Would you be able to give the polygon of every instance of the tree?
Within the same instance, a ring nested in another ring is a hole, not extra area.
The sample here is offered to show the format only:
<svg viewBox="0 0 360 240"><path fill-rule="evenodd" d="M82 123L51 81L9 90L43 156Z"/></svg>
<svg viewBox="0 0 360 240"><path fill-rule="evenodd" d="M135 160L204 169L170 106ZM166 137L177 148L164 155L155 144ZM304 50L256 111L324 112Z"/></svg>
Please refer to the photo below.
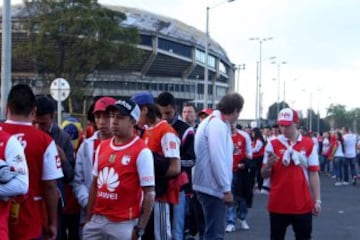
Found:
<svg viewBox="0 0 360 240"><path fill-rule="evenodd" d="M345 105L338 104L336 105L331 104L328 108L327 111L327 117L329 120L330 126L333 128L340 128L344 126L349 126L350 123L351 125L351 122L349 114L347 113Z"/></svg>
<svg viewBox="0 0 360 240"><path fill-rule="evenodd" d="M139 40L139 36L135 28L121 27L120 23L126 19L126 15L122 13L113 11L99 5L97 0L48 0L34 1L24 0L27 15L20 21L28 33L29 40L17 48L14 52L14 58L30 58L34 64L36 71L42 76L43 80L48 82L57 77L63 77L69 81L72 89L72 97L79 101L82 96L91 94L86 78L97 70L113 68L121 64L125 64L138 59L139 55L136 45Z"/></svg>
<svg viewBox="0 0 360 240"><path fill-rule="evenodd" d="M276 123L277 121L278 109L279 111L284 108L288 108L290 106L285 102L283 101L279 103L276 102L269 106L268 112L268 116L267 118L270 123Z"/></svg>

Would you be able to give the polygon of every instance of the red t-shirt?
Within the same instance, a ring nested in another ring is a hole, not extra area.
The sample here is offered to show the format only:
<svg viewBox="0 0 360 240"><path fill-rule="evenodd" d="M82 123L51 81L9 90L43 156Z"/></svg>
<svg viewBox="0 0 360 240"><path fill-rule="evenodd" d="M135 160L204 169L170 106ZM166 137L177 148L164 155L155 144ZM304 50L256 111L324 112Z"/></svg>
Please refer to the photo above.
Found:
<svg viewBox="0 0 360 240"><path fill-rule="evenodd" d="M295 144L292 146L293 150L298 151L306 157L306 166L297 165L296 166L292 160L287 167L283 162L283 156L287 148L281 141L287 141L282 135L278 138L273 140L266 146L266 151L274 152L279 158L275 164L273 165L271 177L271 188L269 197L268 208L269 211L274 213L291 214L299 214L310 213L314 205L314 201L311 194L309 186L308 171L319 171L319 166L318 155L314 146L314 144L311 138L300 136ZM264 159L264 165L267 161L266 157Z"/></svg>
<svg viewBox="0 0 360 240"><path fill-rule="evenodd" d="M10 239L15 240L34 239L40 237L42 233L42 226L43 220L41 216L42 212L43 187L42 182L44 180L53 180L63 177L61 166L61 162L57 152L56 145L50 136L30 125L32 123L22 123L11 121L7 121L0 125L4 130L17 138L23 146L29 171L29 191L27 195L15 199L19 205L20 209L18 218L9 220Z"/></svg>
<svg viewBox="0 0 360 240"><path fill-rule="evenodd" d="M250 136L245 132L240 130L236 130L236 132L232 134L232 139L234 147L233 160L233 170L234 172L238 170L238 164L245 160L247 157L252 155L251 142Z"/></svg>
<svg viewBox="0 0 360 240"><path fill-rule="evenodd" d="M94 206L93 213L106 216L110 220L115 222L131 220L139 217L142 198L142 186L154 186L155 182L154 175L153 157L151 152L146 146L144 142L139 137L135 137L127 143L122 145L115 145L113 142L114 138L102 142L99 146L97 152L93 170L93 175L97 177L97 192Z"/></svg>
<svg viewBox="0 0 360 240"><path fill-rule="evenodd" d="M162 120L152 127L145 130L142 138L150 149L152 151L157 153L162 156L169 158L180 158L180 141L175 130L164 120ZM180 186L172 186L170 183L166 195L160 197L156 197L157 201L165 202L173 204L177 204L179 198Z"/></svg>
<svg viewBox="0 0 360 240"><path fill-rule="evenodd" d="M0 233L1 239L7 240L9 235L8 230L9 232L8 225L8 221L10 210L10 202L8 201L0 201ZM1 130L0 131L0 143L1 141L0 148L0 157L1 161L6 159L5 154L5 150L7 143L7 142L10 137L10 135Z"/></svg>

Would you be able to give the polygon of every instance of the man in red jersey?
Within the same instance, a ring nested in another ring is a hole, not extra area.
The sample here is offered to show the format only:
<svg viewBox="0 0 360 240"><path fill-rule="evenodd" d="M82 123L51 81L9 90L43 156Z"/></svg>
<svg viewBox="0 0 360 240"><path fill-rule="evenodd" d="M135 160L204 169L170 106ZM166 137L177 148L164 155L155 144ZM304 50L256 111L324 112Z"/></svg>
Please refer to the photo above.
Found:
<svg viewBox="0 0 360 240"><path fill-rule="evenodd" d="M177 204L179 199L179 188L172 188L168 181L171 178L175 178L179 174L181 169L180 162L180 141L177 136L176 132L166 120L161 120L161 114L159 109L155 103L153 97L150 92L143 91L145 92L139 92L132 97L132 100L140 106L141 112L139 123L140 128L147 127L142 135L142 138L153 153L155 157L154 161L156 184L156 197L154 207L153 216L148 223L143 239L150 240L154 239L161 240L172 239L170 217L170 204Z"/></svg>
<svg viewBox="0 0 360 240"><path fill-rule="evenodd" d="M251 206L253 197L252 190L254 175L249 172L254 170L248 167L248 161L252 159L251 139L249 134L243 130L237 129L235 122L231 124L232 141L234 146L233 161L233 176L231 186L231 190L234 197L234 204L228 207L226 215L227 221L225 232L234 232L236 227L236 219L239 218L240 222L241 229L246 230L250 229L246 221L247 213L248 213L247 208Z"/></svg>
<svg viewBox="0 0 360 240"><path fill-rule="evenodd" d="M88 220L91 219L84 227L83 238L87 240L98 239L103 239L134 240L143 236L145 228L150 217L155 196L154 185L155 184L153 158L151 151L147 148L145 143L139 137L135 135L134 128L140 117L140 109L133 101L120 99L114 105L109 107L110 112L110 126L114 137L101 143L97 150L93 171L94 179L90 190L88 208Z"/></svg>
<svg viewBox="0 0 360 240"><path fill-rule="evenodd" d="M81 207L81 211L80 222L81 227L85 224L86 218L86 212L88 203L89 193L90 187L93 179L92 172L93 164L95 160L95 153L98 146L101 142L111 138L112 134L110 128L110 115L108 111L106 111L107 107L115 104L116 99L109 97L100 97L91 108L91 113L92 114L88 113L88 118L94 119L96 131L93 135L83 141L80 146L77 155L75 165L75 176L73 182L73 187L75 195Z"/></svg>
<svg viewBox="0 0 360 240"><path fill-rule="evenodd" d="M271 190L269 196L268 208L270 216L271 240L277 240L284 239L286 231L288 225L292 225L294 230L296 239L311 239L312 225L312 215L318 215L320 212L321 204L320 195L319 164L317 151L311 138L302 136L297 128L299 121L298 113L289 107L281 110L278 116L278 122L282 134L268 143L266 147L262 170L262 177L270 179Z"/></svg>
<svg viewBox="0 0 360 240"><path fill-rule="evenodd" d="M32 126L32 122L35 111L35 97L31 89L28 85L20 84L13 87L10 91L7 102L7 118L6 122L1 124L1 127L19 140L24 149L29 170L29 192L24 196L15 198L12 202L14 211L11 216L9 222L10 239L17 240L32 239L36 239L42 236L42 224L44 220L41 215L43 203L46 207L47 217L47 225L45 231L45 236L49 239L56 239L57 227L57 216L58 196L56 180L63 177L61 166L61 162L59 158L55 143L48 135Z"/></svg>
<svg viewBox="0 0 360 240"><path fill-rule="evenodd" d="M9 197L20 195L27 193L29 185L29 181L28 168L26 162L24 151L21 145L18 140L1 129L0 130L0 235L2 240L8 240L9 238L8 222L9 216L13 211L10 213L10 208L11 204L9 200Z"/></svg>

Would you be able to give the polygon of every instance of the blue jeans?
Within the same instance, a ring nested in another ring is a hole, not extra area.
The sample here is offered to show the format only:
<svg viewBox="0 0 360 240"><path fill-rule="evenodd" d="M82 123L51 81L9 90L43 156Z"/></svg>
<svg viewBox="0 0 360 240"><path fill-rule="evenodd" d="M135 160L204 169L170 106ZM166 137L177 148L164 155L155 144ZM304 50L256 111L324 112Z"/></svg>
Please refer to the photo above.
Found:
<svg viewBox="0 0 360 240"><path fill-rule="evenodd" d="M227 224L231 224L236 225L236 220L237 216L240 220L245 220L247 216L248 210L246 205L246 201L243 199L242 199L237 203L239 204L235 204L232 206L227 208L226 218L227 220Z"/></svg>
<svg viewBox="0 0 360 240"><path fill-rule="evenodd" d="M184 238L184 233L185 217L186 211L188 204L186 196L184 191L179 192L179 200L178 204L174 205L173 206L173 227L172 231L173 239L176 240L183 240Z"/></svg>
<svg viewBox="0 0 360 240"><path fill-rule="evenodd" d="M343 181L343 164L344 158L342 157L335 157L333 161L334 161L334 168L337 180L342 181Z"/></svg>
<svg viewBox="0 0 360 240"><path fill-rule="evenodd" d="M241 172L234 172L232 182L231 189L233 196L234 200L234 204L230 207L227 208L226 216L227 224L232 224L236 225L236 220L237 216L240 220L245 220L248 212L246 203L245 199L241 196L239 187L240 189L244 183L241 183L241 181L244 181L244 178L241 178L242 174L246 174L247 173L243 171Z"/></svg>
<svg viewBox="0 0 360 240"><path fill-rule="evenodd" d="M356 176L355 163L355 157L353 158L344 158L343 166L344 170L344 181L349 181L349 168L350 166L350 170L352 178L354 178Z"/></svg>
<svg viewBox="0 0 360 240"><path fill-rule="evenodd" d="M213 196L198 192L197 195L199 201L203 209L205 221L205 227L204 240L224 240L225 222L225 218L226 206L224 203L223 199L219 198Z"/></svg>

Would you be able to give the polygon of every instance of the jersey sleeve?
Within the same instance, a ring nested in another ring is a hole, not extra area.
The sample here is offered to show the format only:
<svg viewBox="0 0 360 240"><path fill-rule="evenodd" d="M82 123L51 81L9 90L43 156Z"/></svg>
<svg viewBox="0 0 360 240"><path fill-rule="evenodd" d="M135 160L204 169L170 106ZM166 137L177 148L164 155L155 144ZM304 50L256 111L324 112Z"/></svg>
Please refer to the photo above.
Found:
<svg viewBox="0 0 360 240"><path fill-rule="evenodd" d="M154 162L152 152L147 148L145 148L139 153L136 164L137 166L137 170L139 175L140 185L143 186L154 186L155 184L154 171Z"/></svg>
<svg viewBox="0 0 360 240"><path fill-rule="evenodd" d="M312 148L312 150L308 158L308 170L311 171L319 171L319 160L317 150L315 145L313 145Z"/></svg>
<svg viewBox="0 0 360 240"><path fill-rule="evenodd" d="M52 139L51 141L46 148L45 152L43 156L43 163L42 180L53 180L58 179L63 177L62 167L60 157L59 157L55 143Z"/></svg>
<svg viewBox="0 0 360 240"><path fill-rule="evenodd" d="M12 136L8 140L6 144L5 151L5 160L7 164L13 171L17 173L14 178L9 181L8 183L4 184L0 184L0 196L4 197L8 197L12 196L25 194L28 190L29 184L29 175L28 168L25 155L24 150L20 143L16 138Z"/></svg>
<svg viewBox="0 0 360 240"><path fill-rule="evenodd" d="M252 152L251 139L249 134L245 132L242 132L242 133L244 137L246 142L246 146L244 147L246 147L245 151L246 149L246 154L247 158L250 158L251 160L252 156Z"/></svg>
<svg viewBox="0 0 360 240"><path fill-rule="evenodd" d="M180 140L174 133L170 132L168 132L162 136L161 141L162 151L164 155L164 157L169 158L179 158L180 160Z"/></svg>
<svg viewBox="0 0 360 240"><path fill-rule="evenodd" d="M268 142L265 147L265 151L263 159L263 166L267 164L268 160L268 154L269 152L274 153L274 150L272 145L271 142Z"/></svg>

